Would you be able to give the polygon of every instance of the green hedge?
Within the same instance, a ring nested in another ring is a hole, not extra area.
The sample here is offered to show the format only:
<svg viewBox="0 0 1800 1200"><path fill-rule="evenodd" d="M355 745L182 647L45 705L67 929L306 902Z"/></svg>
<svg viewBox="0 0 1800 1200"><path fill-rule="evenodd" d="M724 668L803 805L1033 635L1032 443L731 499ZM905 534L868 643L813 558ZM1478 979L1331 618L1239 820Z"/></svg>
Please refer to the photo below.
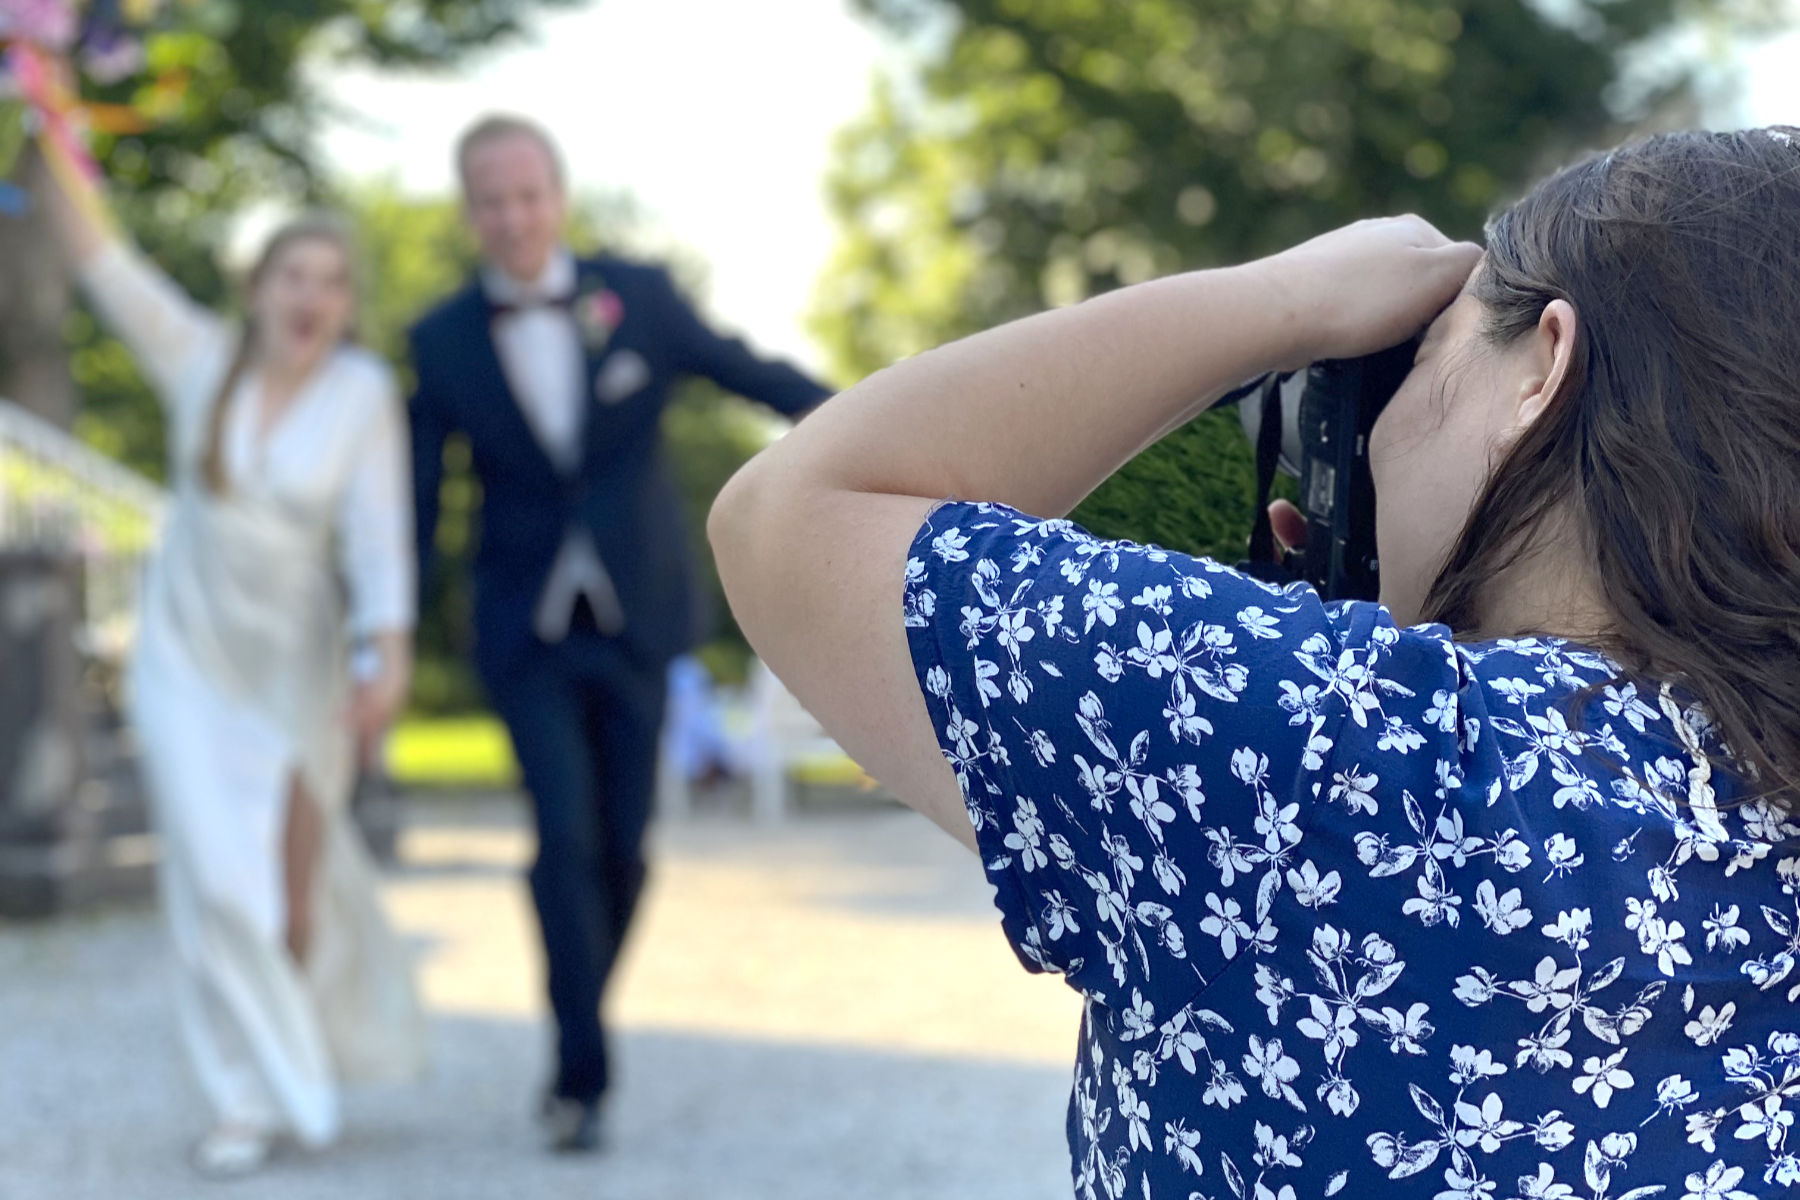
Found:
<svg viewBox="0 0 1800 1200"><path fill-rule="evenodd" d="M1254 501L1254 463L1235 410L1210 411L1140 454L1089 496L1071 515L1074 520L1098 536L1152 543L1170 550L1212 557L1233 566L1245 555Z"/></svg>

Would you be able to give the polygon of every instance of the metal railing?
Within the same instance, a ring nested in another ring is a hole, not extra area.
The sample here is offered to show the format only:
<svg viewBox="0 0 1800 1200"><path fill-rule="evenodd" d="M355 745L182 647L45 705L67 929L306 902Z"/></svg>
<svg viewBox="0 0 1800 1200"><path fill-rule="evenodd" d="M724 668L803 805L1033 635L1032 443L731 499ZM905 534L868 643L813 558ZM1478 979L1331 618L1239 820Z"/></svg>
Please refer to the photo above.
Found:
<svg viewBox="0 0 1800 1200"><path fill-rule="evenodd" d="M0 399L0 551L41 550L77 553L84 562L85 611L81 614L84 650L105 659L123 656L134 632L138 587L143 561L154 542L168 498L159 486L79 441L69 433L12 402Z"/></svg>

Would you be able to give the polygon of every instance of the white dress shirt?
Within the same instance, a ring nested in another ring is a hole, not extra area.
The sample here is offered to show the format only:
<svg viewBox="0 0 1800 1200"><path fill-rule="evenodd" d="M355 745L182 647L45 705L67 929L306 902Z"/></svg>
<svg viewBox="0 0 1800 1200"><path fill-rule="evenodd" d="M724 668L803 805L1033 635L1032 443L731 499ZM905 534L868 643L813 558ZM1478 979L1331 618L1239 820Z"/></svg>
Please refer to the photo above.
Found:
<svg viewBox="0 0 1800 1200"><path fill-rule="evenodd" d="M536 281L519 281L492 266L483 271L483 288L497 304L519 306L518 310L497 315L492 328L493 340L507 380L527 422L555 468L567 476L580 468L587 407L586 355L571 308L564 302L576 285L576 264L567 250L558 249ZM554 644L566 636L577 597L586 595L601 632L616 634L623 629L624 613L590 532L582 524L570 525L534 612L534 631L540 639Z"/></svg>

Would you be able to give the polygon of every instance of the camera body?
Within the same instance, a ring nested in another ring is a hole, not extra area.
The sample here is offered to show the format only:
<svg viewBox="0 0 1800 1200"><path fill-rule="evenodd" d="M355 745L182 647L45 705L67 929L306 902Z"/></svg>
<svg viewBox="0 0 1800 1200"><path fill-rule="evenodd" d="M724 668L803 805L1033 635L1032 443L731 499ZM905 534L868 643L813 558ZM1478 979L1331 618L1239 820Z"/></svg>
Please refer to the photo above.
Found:
<svg viewBox="0 0 1800 1200"><path fill-rule="evenodd" d="M1318 362L1301 371L1263 376L1229 393L1221 402L1238 404L1240 417L1257 455L1257 510L1248 559L1241 568L1258 577L1278 584L1302 580L1312 585L1325 600L1378 598L1379 568L1375 536L1375 494L1368 463L1369 436L1376 419L1410 372L1418 343L1411 341L1363 358ZM1266 510L1277 471L1299 480L1299 507L1307 520L1306 545L1283 555L1276 546Z"/></svg>

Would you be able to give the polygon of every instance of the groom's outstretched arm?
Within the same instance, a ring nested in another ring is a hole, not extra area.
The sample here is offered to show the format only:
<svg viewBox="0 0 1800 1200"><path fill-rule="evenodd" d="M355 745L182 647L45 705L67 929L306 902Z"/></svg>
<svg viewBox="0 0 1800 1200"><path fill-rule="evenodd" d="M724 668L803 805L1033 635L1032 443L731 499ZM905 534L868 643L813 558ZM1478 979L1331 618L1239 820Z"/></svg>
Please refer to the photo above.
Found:
<svg viewBox="0 0 1800 1200"><path fill-rule="evenodd" d="M661 305L661 330L673 341L679 366L684 372L708 377L728 391L763 404L789 417L797 417L826 400L832 391L788 363L760 358L739 339L721 336L706 325L680 294L665 270L653 269L653 286Z"/></svg>

